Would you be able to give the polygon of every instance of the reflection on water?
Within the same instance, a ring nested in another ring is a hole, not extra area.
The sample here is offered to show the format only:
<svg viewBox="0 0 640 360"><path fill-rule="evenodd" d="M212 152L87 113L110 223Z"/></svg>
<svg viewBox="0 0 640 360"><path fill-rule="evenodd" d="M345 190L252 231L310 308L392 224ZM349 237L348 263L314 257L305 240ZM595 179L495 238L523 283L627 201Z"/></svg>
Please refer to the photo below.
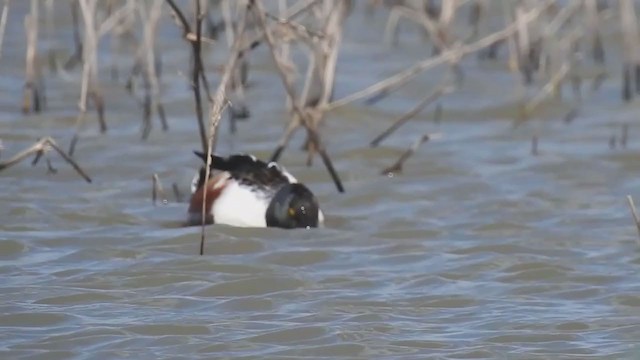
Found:
<svg viewBox="0 0 640 360"><path fill-rule="evenodd" d="M0 350L1 358L219 358L233 356L265 358L433 358L532 359L634 358L640 354L640 288L638 281L640 250L624 198L640 190L637 131L631 126L629 149L608 150L607 140L621 122L635 122L636 106L619 106L617 84L608 81L572 126L563 125L556 117L570 106L560 103L550 104L541 121L513 130L507 117L515 111L503 92L513 81L504 70L486 70L469 58L465 89L443 101L445 113L442 125L433 124L429 110L403 128L379 149L366 149L367 143L430 88L430 78L371 108L356 104L332 113L323 131L348 192L338 195L320 163L307 169L303 153L292 149L282 158L286 166L317 193L327 214L327 228L314 230L244 229L216 226L207 228L206 256L198 257L199 227L180 228L187 206L181 202L153 208L150 199L151 174L158 172L166 187L176 180L185 192L198 160L190 152L198 146L190 93L183 77L187 56L187 47L172 34L165 34L173 55L165 58L165 91L171 129L167 134L155 129L147 143L138 141L140 108L115 84L105 84L110 132L100 137L95 123L88 121L76 157L95 180L87 185L53 155L58 174L48 175L45 168L21 164L1 174L0 211ZM47 134L67 145L72 129L78 83L53 77L49 81L49 110L38 117L19 114L23 45L20 35L7 37L3 55L0 135L6 148L3 158ZM384 25L380 17L363 32L364 14L354 14L340 61L338 91L342 96L390 73L423 56L427 49L406 45L387 51L377 42ZM274 91L272 74L263 52L258 52L250 95L253 116L233 138L224 132L219 152L244 151L267 157L284 125L280 89ZM424 145L405 165L405 173L392 177L379 176L421 132L442 131L445 138ZM534 129L541 134L539 157L529 156L529 141ZM21 15L10 18L9 32L19 32ZM362 65L373 53L380 60Z"/></svg>

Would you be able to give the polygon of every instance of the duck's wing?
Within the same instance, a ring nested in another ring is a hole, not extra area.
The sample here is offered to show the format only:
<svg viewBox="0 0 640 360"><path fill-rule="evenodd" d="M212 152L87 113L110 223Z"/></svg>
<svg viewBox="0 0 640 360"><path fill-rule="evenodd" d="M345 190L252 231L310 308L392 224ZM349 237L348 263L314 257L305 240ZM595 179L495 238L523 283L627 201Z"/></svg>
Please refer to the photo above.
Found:
<svg viewBox="0 0 640 360"><path fill-rule="evenodd" d="M262 161L251 155L239 154L223 157L212 154L212 169L228 172L233 179L245 184L268 188L276 188L283 184L298 182L294 177L276 163L267 163ZM206 155L199 152L194 152L204 161Z"/></svg>

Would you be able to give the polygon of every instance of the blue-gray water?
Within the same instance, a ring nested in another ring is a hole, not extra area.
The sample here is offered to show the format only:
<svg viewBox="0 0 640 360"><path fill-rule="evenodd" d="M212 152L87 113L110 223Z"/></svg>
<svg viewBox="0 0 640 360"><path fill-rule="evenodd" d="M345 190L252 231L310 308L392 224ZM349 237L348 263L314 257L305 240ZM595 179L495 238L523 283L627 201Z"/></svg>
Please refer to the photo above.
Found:
<svg viewBox="0 0 640 360"><path fill-rule="evenodd" d="M569 126L560 119L574 104L568 87L563 101L546 102L535 120L513 130L516 94L514 76L507 71L503 55L499 63L478 63L474 55L464 61L464 88L441 100L445 115L440 125L433 123L433 107L426 110L377 149L368 149L368 142L425 95L438 81L443 69L435 69L386 100L369 107L356 103L332 112L321 132L345 184L346 194L338 194L318 159L312 168L306 168L300 133L282 159L283 164L316 192L327 215L327 228L316 230L239 229L222 226L207 227L206 256L198 256L199 228L179 228L188 204L174 202L169 185L176 181L184 194L199 160L190 153L199 147L191 93L186 79L189 48L170 19L164 16L160 36L164 62L163 95L171 129L163 134L157 124L147 142L139 141L141 110L120 83L109 80L106 54L100 71L107 105L108 134L100 135L92 112L83 131L75 158L95 180L91 185L83 182L54 152L49 157L59 173L47 174L44 162L32 168L28 160L0 173L0 358L7 359L161 359L227 358L578 359L634 359L640 357L640 245L625 198L628 193L640 200L640 131L636 126L639 106L621 103L615 51L610 59L609 77L600 90L582 105L579 117ZM71 139L80 85L78 70L65 75L46 75L48 104L42 115L20 114L24 51L23 19L28 3L13 1L0 66L0 137L5 148L0 158L5 160L42 136L52 135L65 149ZM383 45L384 11L369 18L362 10L350 16L339 63L336 97L342 97L399 70L432 53L411 27L405 27L398 48ZM264 47L255 52L248 95L253 116L233 137L222 123L219 153L248 152L268 158L285 124L283 92ZM379 176L422 132L442 132L443 138L424 144L395 177ZM154 207L150 201L152 173L160 174L170 204ZM628 148L609 149L608 140L625 123L630 124ZM225 51L208 51L210 67L224 62ZM62 27L58 46L70 47L70 26ZM532 134L540 134L539 156L529 155ZM59 22L69 21L63 5L58 11Z"/></svg>

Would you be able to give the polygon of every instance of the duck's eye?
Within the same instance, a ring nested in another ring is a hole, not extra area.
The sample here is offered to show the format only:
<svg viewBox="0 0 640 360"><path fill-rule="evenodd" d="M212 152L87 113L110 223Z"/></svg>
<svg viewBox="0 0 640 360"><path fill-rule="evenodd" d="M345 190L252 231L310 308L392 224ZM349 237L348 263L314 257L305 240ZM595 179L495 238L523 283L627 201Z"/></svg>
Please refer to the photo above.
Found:
<svg viewBox="0 0 640 360"><path fill-rule="evenodd" d="M296 212L295 209L290 207L288 210L288 215L291 217L295 216Z"/></svg>

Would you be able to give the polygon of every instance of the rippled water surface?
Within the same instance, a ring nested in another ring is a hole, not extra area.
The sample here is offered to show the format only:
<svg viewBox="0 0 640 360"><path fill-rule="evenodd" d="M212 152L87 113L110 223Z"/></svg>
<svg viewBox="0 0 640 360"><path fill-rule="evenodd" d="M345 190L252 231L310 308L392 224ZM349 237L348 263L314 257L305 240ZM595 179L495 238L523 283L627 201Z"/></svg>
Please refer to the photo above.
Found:
<svg viewBox="0 0 640 360"><path fill-rule="evenodd" d="M511 117L514 112L513 78L501 64L482 64L472 57L464 61L465 83L461 90L443 99L444 117L440 125L433 123L433 110L426 110L376 150L367 143L432 88L443 71L434 70L393 97L371 107L356 103L331 113L323 130L329 150L345 183L346 194L338 194L319 161L308 169L299 136L281 161L317 194L327 216L327 228L315 230L244 229L208 226L205 256L197 256L200 229L179 227L188 206L169 197L169 204L155 207L150 202L152 173L158 173L168 191L173 181L185 192L198 161L190 152L199 146L190 93L186 80L188 50L169 19L161 29L164 65L163 92L171 129L163 134L157 125L146 143L139 140L140 108L103 69L109 133L100 136L92 114L83 132L75 158L95 180L87 185L55 155L50 156L58 174L47 174L44 162L33 168L27 161L0 173L0 357L4 359L166 358L177 359L241 357L253 358L634 359L640 356L640 244L625 201L627 193L640 199L638 106L621 104L617 68L570 126L558 120L571 106L571 99L549 102L536 120L514 130ZM48 134L66 147L72 135L79 84L79 72L47 77L48 109L40 115L22 116L20 110L24 47L22 20L28 3L13 1L0 67L0 132L3 160ZM361 11L350 18L338 69L337 97L344 96L431 54L409 27L399 46L393 49L379 43L385 25L382 12L370 19ZM268 158L284 126L283 93L264 48L254 58L249 97L253 117L232 137L223 123L218 152L249 152ZM406 164L403 173L390 177L378 175L422 132L443 132L442 139L424 144ZM608 139L625 123L631 123L628 148L609 150ZM530 156L530 138L540 133L540 155ZM224 55L212 50L211 66L224 61Z"/></svg>

